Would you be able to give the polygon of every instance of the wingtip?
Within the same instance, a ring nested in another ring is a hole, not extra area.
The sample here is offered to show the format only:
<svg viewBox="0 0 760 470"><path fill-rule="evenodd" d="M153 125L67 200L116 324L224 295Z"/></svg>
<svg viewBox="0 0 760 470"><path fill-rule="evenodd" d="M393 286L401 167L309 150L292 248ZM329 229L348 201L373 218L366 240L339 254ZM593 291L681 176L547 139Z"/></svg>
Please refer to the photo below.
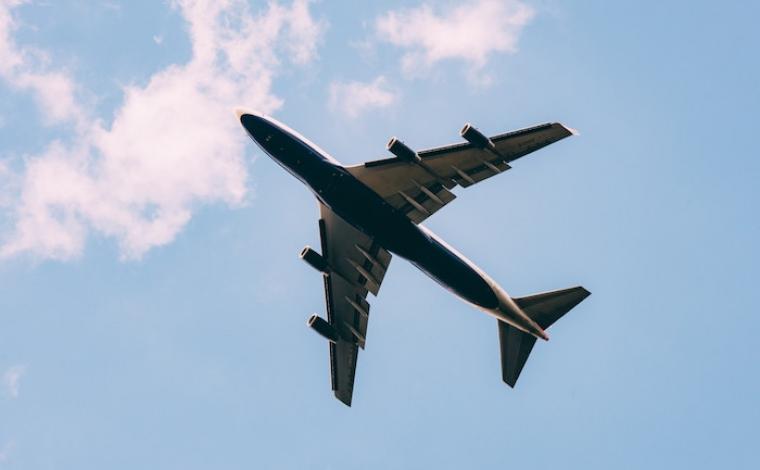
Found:
<svg viewBox="0 0 760 470"><path fill-rule="evenodd" d="M577 129L567 126L563 124L559 124L572 135L575 136L579 136L580 134L580 133Z"/></svg>
<svg viewBox="0 0 760 470"><path fill-rule="evenodd" d="M340 402L351 409L351 404L352 402L351 397L344 397L340 396L336 393L335 395L339 402Z"/></svg>
<svg viewBox="0 0 760 470"><path fill-rule="evenodd" d="M568 289L569 290L575 290L579 292L581 297L580 301L584 300L585 299L591 295L591 292L583 286L581 285L577 285L573 287Z"/></svg>

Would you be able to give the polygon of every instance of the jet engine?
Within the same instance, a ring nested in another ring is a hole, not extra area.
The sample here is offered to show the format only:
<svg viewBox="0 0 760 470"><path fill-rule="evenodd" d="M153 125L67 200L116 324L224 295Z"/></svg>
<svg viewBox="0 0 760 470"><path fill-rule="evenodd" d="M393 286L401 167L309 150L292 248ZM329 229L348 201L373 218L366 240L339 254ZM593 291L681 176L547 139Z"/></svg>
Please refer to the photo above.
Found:
<svg viewBox="0 0 760 470"><path fill-rule="evenodd" d="M495 146L491 139L486 136L479 131L468 122L461 130L460 135L469 142L476 147L482 149L494 150Z"/></svg>
<svg viewBox="0 0 760 470"><path fill-rule="evenodd" d="M318 271L324 274L329 274L329 270L326 262L323 256L318 253L309 246L308 245L300 252L300 258L312 267Z"/></svg>
<svg viewBox="0 0 760 470"><path fill-rule="evenodd" d="M400 159L405 161L412 162L416 162L420 160L420 159L417 153L395 137L394 137L389 140L387 145L387 149L396 156Z"/></svg>
<svg viewBox="0 0 760 470"><path fill-rule="evenodd" d="M320 335L332 343L336 343L339 338L337 330L325 320L316 314L312 314L307 321L307 325L310 327Z"/></svg>

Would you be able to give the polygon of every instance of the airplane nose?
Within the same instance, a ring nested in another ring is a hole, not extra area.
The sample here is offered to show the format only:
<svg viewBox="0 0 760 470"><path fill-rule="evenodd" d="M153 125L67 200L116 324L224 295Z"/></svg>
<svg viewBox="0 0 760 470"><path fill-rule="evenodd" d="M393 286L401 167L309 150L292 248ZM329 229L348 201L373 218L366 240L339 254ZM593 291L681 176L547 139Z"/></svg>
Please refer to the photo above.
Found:
<svg viewBox="0 0 760 470"><path fill-rule="evenodd" d="M244 109L237 109L236 113L241 124L254 139L258 141L263 135L271 133L272 127L271 123L260 115Z"/></svg>
<svg viewBox="0 0 760 470"><path fill-rule="evenodd" d="M253 116L261 118L265 118L267 115L261 111L241 107L234 110L236 116L241 122L244 116Z"/></svg>
<svg viewBox="0 0 760 470"><path fill-rule="evenodd" d="M268 154L273 155L274 147L281 146L282 139L278 138L273 139L273 137L279 137L284 133L269 119L258 113L243 109L239 109L235 111L239 118L241 124L252 139Z"/></svg>

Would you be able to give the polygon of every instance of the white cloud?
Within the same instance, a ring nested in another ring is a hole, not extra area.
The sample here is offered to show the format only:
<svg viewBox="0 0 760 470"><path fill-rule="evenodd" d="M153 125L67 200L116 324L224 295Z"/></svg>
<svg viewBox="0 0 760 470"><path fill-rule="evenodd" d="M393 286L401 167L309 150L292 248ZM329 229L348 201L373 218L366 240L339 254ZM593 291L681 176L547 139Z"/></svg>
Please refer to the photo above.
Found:
<svg viewBox="0 0 760 470"><path fill-rule="evenodd" d="M12 17L12 9L20 5L28 2L28 0L6 0L0 4L0 78L4 79L9 85L16 89L31 92L41 109L46 123L51 124L72 121L79 126L84 125L86 114L75 98L76 86L68 75L63 71L50 70L48 65L51 59L42 51L32 48L21 48L16 45L13 38L13 33L16 27Z"/></svg>
<svg viewBox="0 0 760 470"><path fill-rule="evenodd" d="M45 258L66 259L79 256L91 231L116 239L123 258L138 258L151 248L171 242L188 221L199 204L221 202L231 205L244 204L247 188L247 170L244 159L246 139L232 111L239 104L271 112L283 104L270 87L284 57L299 65L314 59L324 25L310 16L308 0L294 0L288 7L272 2L263 12L253 13L245 0L174 0L172 4L186 20L193 51L189 62L170 66L154 74L145 86L129 86L124 89L124 100L109 127L88 114L76 98L77 86L68 75L31 58L35 55L14 44L12 9L20 0L0 4L0 76L13 87L32 91L54 122L76 123L69 140L51 142L43 153L27 158L23 172L16 176L18 190L12 205L13 232L4 235L0 250L0 258L26 253Z"/></svg>
<svg viewBox="0 0 760 470"><path fill-rule="evenodd" d="M163 42L163 36L161 35L154 35L152 38L155 44L157 45L161 45Z"/></svg>
<svg viewBox="0 0 760 470"><path fill-rule="evenodd" d="M9 169L7 164L0 160L0 210L4 210L11 206L15 199L14 194L15 186L14 188L15 180L14 175L10 169Z"/></svg>
<svg viewBox="0 0 760 470"><path fill-rule="evenodd" d="M22 365L17 365L8 369L3 376L3 385L8 395L12 398L16 398L19 396L20 386L20 381L26 370L26 367Z"/></svg>
<svg viewBox="0 0 760 470"><path fill-rule="evenodd" d="M409 76L419 75L438 62L446 60L462 60L469 66L468 76L475 79L489 60L489 56L495 53L516 53L519 37L524 27L534 16L534 9L517 0L472 0L456 3L454 8L439 12L426 3L416 8L390 11L376 20L375 29L380 39L407 50L401 58L402 69Z"/></svg>
<svg viewBox="0 0 760 470"><path fill-rule="evenodd" d="M102 3L102 6L106 9L111 10L115 12L121 12L122 8L121 4L111 1L107 1Z"/></svg>
<svg viewBox="0 0 760 470"><path fill-rule="evenodd" d="M396 102L398 97L396 92L388 88L386 77L380 76L368 83L355 81L345 82L335 82L331 83L329 93L329 105L332 110L345 113L349 117L356 117L363 112L373 108L382 108L390 106Z"/></svg>

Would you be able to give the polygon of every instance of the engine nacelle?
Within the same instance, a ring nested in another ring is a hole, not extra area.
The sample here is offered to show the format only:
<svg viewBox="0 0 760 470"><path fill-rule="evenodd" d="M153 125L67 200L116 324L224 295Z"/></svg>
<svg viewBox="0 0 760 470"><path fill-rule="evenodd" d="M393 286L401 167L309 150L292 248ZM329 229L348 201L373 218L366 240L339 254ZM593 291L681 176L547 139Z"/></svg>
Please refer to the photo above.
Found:
<svg viewBox="0 0 760 470"><path fill-rule="evenodd" d="M491 150L495 149L495 146L491 139L486 136L479 131L468 122L461 130L460 135L466 140L476 147L482 149L487 149Z"/></svg>
<svg viewBox="0 0 760 470"><path fill-rule="evenodd" d="M309 246L308 245L300 252L300 258L309 264L310 266L324 274L329 274L329 269L327 263L323 257Z"/></svg>
<svg viewBox="0 0 760 470"><path fill-rule="evenodd" d="M312 314L307 321L307 325L310 327L320 335L332 343L336 343L338 341L339 337L337 330L325 320L316 314Z"/></svg>
<svg viewBox="0 0 760 470"><path fill-rule="evenodd" d="M387 149L396 156L400 159L410 162L416 162L420 160L420 159L417 153L395 137L394 137L389 140L387 145Z"/></svg>

